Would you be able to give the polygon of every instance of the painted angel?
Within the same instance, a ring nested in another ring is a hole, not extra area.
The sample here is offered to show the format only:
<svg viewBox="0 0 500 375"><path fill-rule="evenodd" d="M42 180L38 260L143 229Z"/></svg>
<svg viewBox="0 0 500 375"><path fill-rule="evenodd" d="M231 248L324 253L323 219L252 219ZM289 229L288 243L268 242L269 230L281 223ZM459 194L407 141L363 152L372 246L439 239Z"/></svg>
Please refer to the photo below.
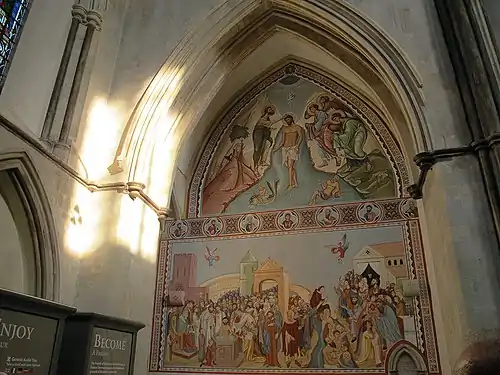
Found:
<svg viewBox="0 0 500 375"><path fill-rule="evenodd" d="M207 247L206 248L205 258L208 262L209 267L212 267L216 264L214 263L220 260L220 258L216 253L218 249L216 248L212 250Z"/></svg>
<svg viewBox="0 0 500 375"><path fill-rule="evenodd" d="M330 250L332 254L337 255L337 262L342 263L345 256L345 254L349 247L349 242L347 238L347 234L345 233L342 238L341 241L339 241L337 245L332 245L326 246L331 249Z"/></svg>

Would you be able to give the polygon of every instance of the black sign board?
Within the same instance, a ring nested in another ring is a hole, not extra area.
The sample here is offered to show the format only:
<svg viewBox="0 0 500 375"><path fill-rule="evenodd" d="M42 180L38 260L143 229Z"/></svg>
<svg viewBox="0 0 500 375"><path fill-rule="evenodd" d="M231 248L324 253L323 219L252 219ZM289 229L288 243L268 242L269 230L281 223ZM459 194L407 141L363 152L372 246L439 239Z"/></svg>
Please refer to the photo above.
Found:
<svg viewBox="0 0 500 375"><path fill-rule="evenodd" d="M95 327L94 326L91 337L91 351L87 374L105 374L128 375L130 372L130 362L134 337L132 333Z"/></svg>
<svg viewBox="0 0 500 375"><path fill-rule="evenodd" d="M58 375L132 375L134 362L137 332L144 327L144 324L126 320L90 313L79 313L67 318L58 370Z"/></svg>
<svg viewBox="0 0 500 375"><path fill-rule="evenodd" d="M76 309L44 300L0 289L0 375L7 374L56 375L58 358L65 318L69 315L74 313Z"/></svg>

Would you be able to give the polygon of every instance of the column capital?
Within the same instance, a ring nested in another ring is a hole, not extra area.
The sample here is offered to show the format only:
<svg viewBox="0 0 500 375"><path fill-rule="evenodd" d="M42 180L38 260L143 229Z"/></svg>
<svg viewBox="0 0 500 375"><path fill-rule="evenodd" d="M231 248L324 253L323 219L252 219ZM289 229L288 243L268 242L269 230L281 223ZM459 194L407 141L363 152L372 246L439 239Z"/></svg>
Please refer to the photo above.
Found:
<svg viewBox="0 0 500 375"><path fill-rule="evenodd" d="M103 18L101 14L99 12L91 10L87 12L87 16L86 19L87 25L95 27L96 30L100 31L102 28Z"/></svg>
<svg viewBox="0 0 500 375"><path fill-rule="evenodd" d="M86 8L79 4L75 4L72 6L72 10L71 13L73 18L77 20L78 20L79 23L83 24L87 23L86 22L87 11Z"/></svg>
<svg viewBox="0 0 500 375"><path fill-rule="evenodd" d="M73 6L72 14L74 18L78 19L82 24L94 26L96 30L100 31L102 27L103 19L103 13L107 10L108 6L108 0L75 0L75 4Z"/></svg>

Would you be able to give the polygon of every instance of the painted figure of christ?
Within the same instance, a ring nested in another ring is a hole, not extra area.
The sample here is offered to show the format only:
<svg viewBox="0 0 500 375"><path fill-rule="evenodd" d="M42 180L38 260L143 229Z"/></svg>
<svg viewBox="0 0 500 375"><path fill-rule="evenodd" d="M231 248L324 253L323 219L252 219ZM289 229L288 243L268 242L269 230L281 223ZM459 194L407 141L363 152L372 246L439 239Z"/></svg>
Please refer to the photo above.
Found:
<svg viewBox="0 0 500 375"><path fill-rule="evenodd" d="M288 114L283 117L285 123L281 130L282 132L282 143L274 150L276 151L282 150L282 161L284 166L288 168L289 174L289 183L288 188L293 188L298 187L297 175L295 167L296 163L299 159L300 152L300 148L303 138L303 129L295 123L292 115Z"/></svg>

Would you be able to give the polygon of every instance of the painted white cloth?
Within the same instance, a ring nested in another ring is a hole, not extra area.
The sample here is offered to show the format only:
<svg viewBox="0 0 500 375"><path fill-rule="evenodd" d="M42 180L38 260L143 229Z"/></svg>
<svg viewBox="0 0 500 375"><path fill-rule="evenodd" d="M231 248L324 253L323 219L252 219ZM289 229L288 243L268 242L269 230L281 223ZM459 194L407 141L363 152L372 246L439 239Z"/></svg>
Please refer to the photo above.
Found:
<svg viewBox="0 0 500 375"><path fill-rule="evenodd" d="M297 144L296 146L284 147L282 147L282 153L283 165L287 167L288 167L288 160L293 160L295 161L299 159L299 147Z"/></svg>

